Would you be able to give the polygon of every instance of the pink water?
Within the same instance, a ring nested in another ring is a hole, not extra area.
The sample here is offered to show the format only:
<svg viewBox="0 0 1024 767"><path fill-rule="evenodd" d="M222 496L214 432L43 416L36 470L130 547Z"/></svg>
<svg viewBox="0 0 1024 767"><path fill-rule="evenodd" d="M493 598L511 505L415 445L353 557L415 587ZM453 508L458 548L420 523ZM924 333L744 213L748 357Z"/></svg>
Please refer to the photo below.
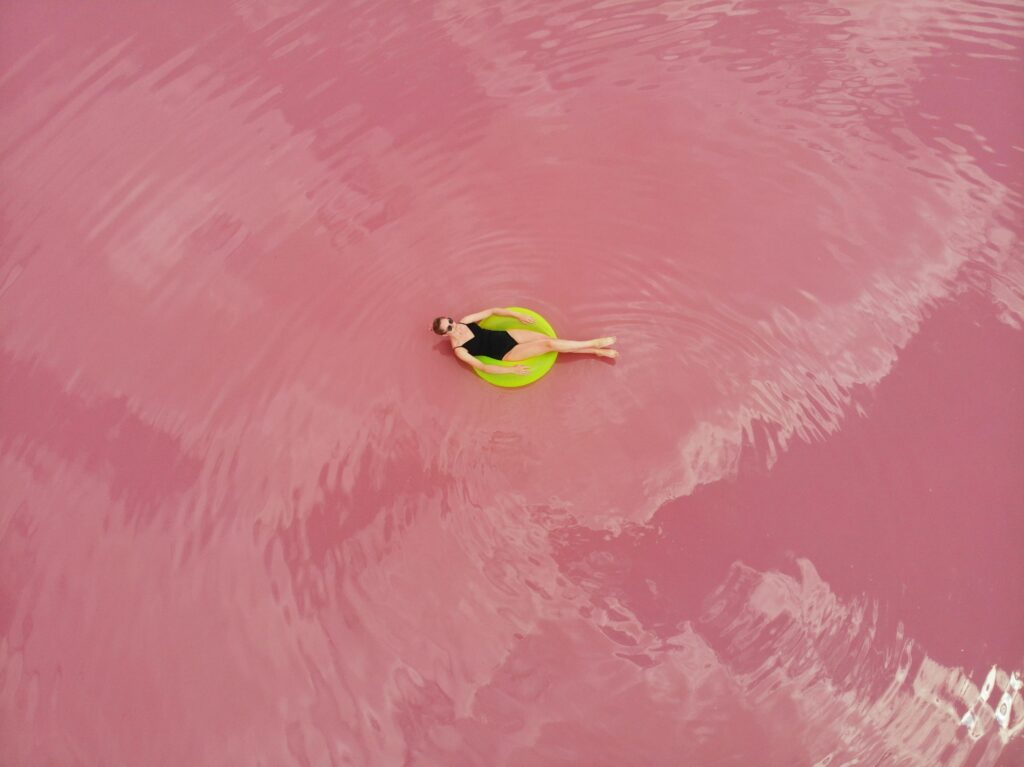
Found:
<svg viewBox="0 0 1024 767"><path fill-rule="evenodd" d="M1024 701L1009 678L1024 667L1024 5L998 2L494 2L317 3L309 0L0 3L0 765L1001 765L1024 765ZM563 357L542 382L514 392L483 384L428 329L431 318L513 303L541 310L564 337L619 336L620 361Z"/></svg>

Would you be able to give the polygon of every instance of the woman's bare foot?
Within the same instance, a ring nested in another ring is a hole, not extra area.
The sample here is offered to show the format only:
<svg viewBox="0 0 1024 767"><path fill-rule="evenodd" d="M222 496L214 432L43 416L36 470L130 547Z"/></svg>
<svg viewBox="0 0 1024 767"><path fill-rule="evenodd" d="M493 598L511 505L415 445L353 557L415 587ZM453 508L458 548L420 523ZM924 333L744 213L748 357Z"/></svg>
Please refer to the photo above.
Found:
<svg viewBox="0 0 1024 767"><path fill-rule="evenodd" d="M595 349L593 353L601 357L612 358L618 358L619 354L618 350L602 349Z"/></svg>
<svg viewBox="0 0 1024 767"><path fill-rule="evenodd" d="M616 342L617 338L613 336L611 337L606 337L600 338L595 340L594 345L595 348L602 348L610 346Z"/></svg>

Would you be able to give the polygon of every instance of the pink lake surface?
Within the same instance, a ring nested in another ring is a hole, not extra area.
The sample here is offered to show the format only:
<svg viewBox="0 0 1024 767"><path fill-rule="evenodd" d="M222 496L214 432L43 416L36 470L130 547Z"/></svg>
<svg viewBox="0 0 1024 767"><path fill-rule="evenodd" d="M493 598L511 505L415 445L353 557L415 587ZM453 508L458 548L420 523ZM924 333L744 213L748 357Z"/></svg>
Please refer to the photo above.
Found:
<svg viewBox="0 0 1024 767"><path fill-rule="evenodd" d="M1024 698L1013 688L1024 657L1024 5L973 1L503 2L169 2L3 2L0 12L0 765L413 765L418 766L1024 765ZM512 304L541 310L564 338L619 337L618 362L564 355L544 380L514 392L480 382L428 328L432 317Z"/></svg>

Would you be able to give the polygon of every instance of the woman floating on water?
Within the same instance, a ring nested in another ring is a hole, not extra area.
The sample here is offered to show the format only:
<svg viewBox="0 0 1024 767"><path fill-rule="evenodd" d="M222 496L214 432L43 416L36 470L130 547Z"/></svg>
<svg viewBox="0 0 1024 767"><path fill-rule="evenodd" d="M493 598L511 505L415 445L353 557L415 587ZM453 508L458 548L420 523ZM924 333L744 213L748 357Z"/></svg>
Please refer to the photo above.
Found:
<svg viewBox="0 0 1024 767"><path fill-rule="evenodd" d="M583 341L566 340L552 337L536 331L524 329L492 330L481 327L477 323L493 315L513 318L523 324L532 324L536 321L532 315L512 310L494 308L465 316L457 323L449 317L437 317L433 322L433 331L439 335L448 335L456 356L461 360L476 369L493 374L505 374L528 375L532 371L526 364L507 367L487 364L476 357L485 356L496 360L513 361L524 361L550 352L587 353L609 358L618 358L618 352L607 347L616 342L615 337L606 337Z"/></svg>

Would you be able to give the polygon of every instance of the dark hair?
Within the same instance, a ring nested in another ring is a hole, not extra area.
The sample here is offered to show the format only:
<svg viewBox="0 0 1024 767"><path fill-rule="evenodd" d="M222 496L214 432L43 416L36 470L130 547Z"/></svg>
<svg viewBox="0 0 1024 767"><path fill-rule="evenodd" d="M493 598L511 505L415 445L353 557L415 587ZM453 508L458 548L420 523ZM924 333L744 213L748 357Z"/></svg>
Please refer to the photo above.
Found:
<svg viewBox="0 0 1024 767"><path fill-rule="evenodd" d="M445 317L438 317L434 319L432 327L433 332L439 335L445 335L445 331L441 330L441 324L442 320L448 319Z"/></svg>

